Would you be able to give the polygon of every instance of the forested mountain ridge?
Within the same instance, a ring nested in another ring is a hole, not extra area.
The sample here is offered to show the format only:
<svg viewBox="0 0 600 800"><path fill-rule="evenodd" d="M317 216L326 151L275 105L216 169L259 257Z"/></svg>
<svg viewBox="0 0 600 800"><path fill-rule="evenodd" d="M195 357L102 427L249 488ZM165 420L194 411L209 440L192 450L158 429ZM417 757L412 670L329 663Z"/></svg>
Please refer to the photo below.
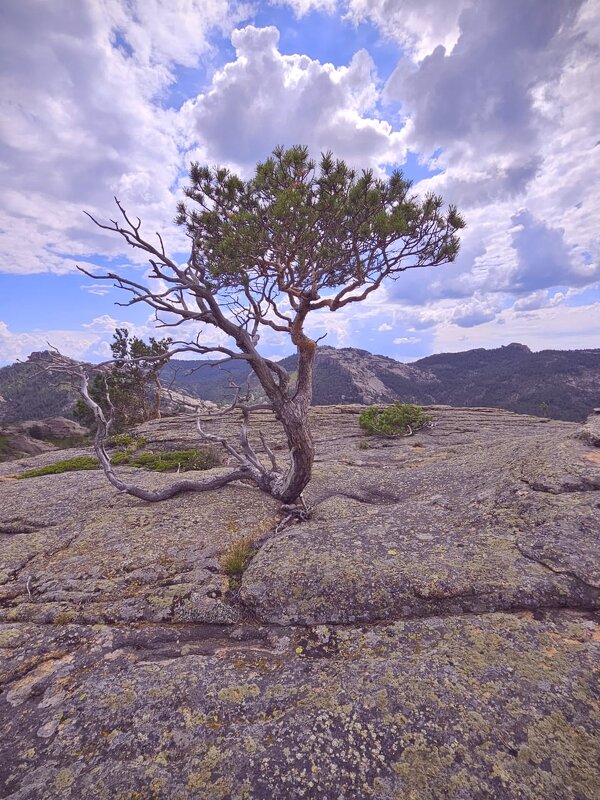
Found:
<svg viewBox="0 0 600 800"><path fill-rule="evenodd" d="M75 390L65 379L64 375L51 374L45 370L51 359L51 354L47 351L31 353L26 362L19 362L0 368L0 422L9 423L60 416L72 417L72 411L78 396Z"/></svg>
<svg viewBox="0 0 600 800"><path fill-rule="evenodd" d="M600 403L600 349L563 351L553 350L533 352L524 345L514 343L499 348L487 350L482 348L456 353L436 354L408 364L360 349L323 347L318 349L314 373L314 405L345 403L388 403L398 399L406 402L473 407L485 406L573 421L583 421ZM207 362L174 360L163 368L162 377L165 384L171 383L192 396L224 403L233 396L227 382L244 383L250 370L242 360L219 368ZM293 375L296 365L295 357L289 357L280 362Z"/></svg>
<svg viewBox="0 0 600 800"><path fill-rule="evenodd" d="M390 403L397 399L407 402L471 407L484 406L572 421L583 421L600 403L600 349L563 351L551 350L533 352L523 345L511 344L500 348L487 350L482 348L456 353L441 353L407 364L360 349L323 347L318 349L314 373L314 405L349 403ZM18 363L0 369L0 394L6 402L0 404L0 419L7 423L53 416L70 416L77 394L62 378L43 372L45 353L33 353L25 363ZM241 385L249 378L248 364L241 360L218 366L212 361L172 360L160 371L163 386L196 398L224 404L234 396L230 383ZM296 364L295 357L289 357L280 362L293 375ZM260 386L251 379L251 387L258 396Z"/></svg>

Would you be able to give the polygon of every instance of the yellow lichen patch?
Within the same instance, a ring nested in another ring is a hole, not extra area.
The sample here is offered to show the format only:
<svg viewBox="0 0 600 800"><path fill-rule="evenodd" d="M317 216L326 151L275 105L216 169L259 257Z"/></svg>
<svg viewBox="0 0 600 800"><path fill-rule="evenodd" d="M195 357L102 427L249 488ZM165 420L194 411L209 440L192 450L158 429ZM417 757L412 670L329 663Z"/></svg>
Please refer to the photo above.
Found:
<svg viewBox="0 0 600 800"><path fill-rule="evenodd" d="M580 726L572 725L560 711L554 711L545 717L529 726L527 730L529 752L532 760L542 761L549 758L553 775L559 779L563 785L572 787L575 792L583 797L600 797L600 775L594 767L597 751L597 740Z"/></svg>
<svg viewBox="0 0 600 800"><path fill-rule="evenodd" d="M223 759L223 755L216 746L212 745L208 749L206 755L198 762L194 763L194 771L189 773L186 787L191 796L197 796L203 799L209 797L213 800L226 800L231 797L231 784L224 778L213 779L212 774L213 770L221 765Z"/></svg>
<svg viewBox="0 0 600 800"><path fill-rule="evenodd" d="M8 627L6 628L0 629L0 648L11 648L15 646L19 640L21 636L19 630L15 628Z"/></svg>
<svg viewBox="0 0 600 800"><path fill-rule="evenodd" d="M225 687L218 692L219 699L228 702L233 702L238 703L249 697L258 697L261 691L257 685L252 683L253 684L243 684L235 686Z"/></svg>
<svg viewBox="0 0 600 800"><path fill-rule="evenodd" d="M75 778L72 772L69 768L60 769L55 778L54 783L55 788L59 791L64 791L70 787L74 782Z"/></svg>
<svg viewBox="0 0 600 800"><path fill-rule="evenodd" d="M418 800L434 800L439 796L439 789L445 781L444 776L448 768L454 763L456 756L454 749L450 746L435 747L430 744L422 734L414 733L405 737L411 742L403 751L401 757L393 766L394 772L403 780L408 791L406 797Z"/></svg>
<svg viewBox="0 0 600 800"><path fill-rule="evenodd" d="M137 695L132 687L125 686L122 690L117 693L108 695L99 700L99 704L108 708L120 708L125 705L132 705L137 699Z"/></svg>
<svg viewBox="0 0 600 800"><path fill-rule="evenodd" d="M600 465L600 452L589 452L584 455L584 460L595 465Z"/></svg>
<svg viewBox="0 0 600 800"><path fill-rule="evenodd" d="M72 610L70 611L64 611L60 612L56 615L53 620L54 624L60 625L64 625L69 624L75 621L77 617L77 612Z"/></svg>
<svg viewBox="0 0 600 800"><path fill-rule="evenodd" d="M62 667L64 667L72 662L75 656L71 654L60 657L53 654L48 656L46 660L40 664L33 670L24 677L14 683L6 695L6 700L13 706L20 705L33 694L39 684Z"/></svg>

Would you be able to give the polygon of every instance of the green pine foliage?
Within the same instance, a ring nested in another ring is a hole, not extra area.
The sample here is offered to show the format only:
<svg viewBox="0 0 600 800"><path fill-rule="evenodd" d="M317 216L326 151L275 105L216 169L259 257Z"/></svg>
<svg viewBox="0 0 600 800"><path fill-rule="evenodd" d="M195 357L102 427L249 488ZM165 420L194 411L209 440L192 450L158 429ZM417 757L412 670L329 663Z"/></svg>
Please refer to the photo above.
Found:
<svg viewBox="0 0 600 800"><path fill-rule="evenodd" d="M127 328L116 329L111 347L114 360L110 368L96 374L90 384L89 393L92 399L99 404L106 415L113 417L112 428L117 433L122 432L135 425L159 416L160 408L160 371L168 359L168 352L172 339L168 338L157 340L151 336L148 344L138 337L131 337ZM82 424L93 427L94 423L94 415L82 399L78 399L74 409L74 417Z"/></svg>
<svg viewBox="0 0 600 800"><path fill-rule="evenodd" d="M399 436L406 436L428 425L432 421L432 417L424 412L422 408L409 403L402 403L398 401L384 410L374 405L366 409L359 415L359 425L368 434L390 437Z"/></svg>

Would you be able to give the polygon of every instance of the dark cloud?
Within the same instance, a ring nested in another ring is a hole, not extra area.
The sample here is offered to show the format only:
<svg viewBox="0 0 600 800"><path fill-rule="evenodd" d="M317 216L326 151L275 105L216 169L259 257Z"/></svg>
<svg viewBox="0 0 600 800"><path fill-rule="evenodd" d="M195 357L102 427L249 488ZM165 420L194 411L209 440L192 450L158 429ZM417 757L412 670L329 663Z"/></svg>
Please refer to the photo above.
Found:
<svg viewBox="0 0 600 800"><path fill-rule="evenodd" d="M527 293L558 286L584 286L600 280L600 265L576 267L573 255L564 240L564 231L560 228L554 228L537 219L527 210L522 210L512 217L513 224L519 227L512 233L512 243L518 258L518 268L511 276L511 288L516 293Z"/></svg>
<svg viewBox="0 0 600 800"><path fill-rule="evenodd" d="M395 86L393 76L388 91L399 95L411 114L416 142L425 150L468 140L472 146L499 151L511 152L523 145L530 145L537 132L537 112L534 106L532 91L540 81L547 82L559 76L567 53L571 27L583 0L480 0L464 10L459 18L460 36L453 51L449 53L440 45L409 75L403 70L401 86Z"/></svg>

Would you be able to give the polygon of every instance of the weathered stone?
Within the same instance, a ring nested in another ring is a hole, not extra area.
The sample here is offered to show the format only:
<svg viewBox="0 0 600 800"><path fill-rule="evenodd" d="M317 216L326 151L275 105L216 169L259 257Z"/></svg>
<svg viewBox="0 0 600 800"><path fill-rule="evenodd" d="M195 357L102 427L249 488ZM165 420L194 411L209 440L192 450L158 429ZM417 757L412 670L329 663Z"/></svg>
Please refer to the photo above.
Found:
<svg viewBox="0 0 600 800"><path fill-rule="evenodd" d="M435 429L404 439L382 440L362 435L357 424L358 406L313 410L317 460L305 500L315 508L310 521L274 532L280 516L276 502L242 483L203 495L184 495L155 506L115 492L99 471L0 481L0 796L13 800L64 798L248 798L360 798L578 800L598 797L598 621L594 615L600 586L598 549L600 468L595 448L575 436L578 426L484 409L432 408ZM192 419L172 418L140 428L152 449L198 446ZM222 573L221 556L234 541L249 536L259 548L238 586ZM75 453L39 455L1 467L4 476ZM282 437L271 414L258 415L278 457L284 453ZM126 468L128 478L156 488L172 477ZM221 418L205 423L231 437L237 423Z"/></svg>
<svg viewBox="0 0 600 800"><path fill-rule="evenodd" d="M588 418L586 422L581 428L577 435L582 439L590 444L597 446L600 446L600 409L594 409L595 413Z"/></svg>
<svg viewBox="0 0 600 800"><path fill-rule="evenodd" d="M550 612L535 619L530 613L426 618L364 629L337 628L335 648L329 652L310 650L305 630L289 629L287 646L276 648L279 632L257 628L253 637L239 641L173 626L140 627L5 626L4 637L17 630L20 639L10 639L6 654L16 662L19 647L36 654L37 666L13 680L2 725L2 797L14 799L145 797L174 798L401 798L523 798L527 800L595 798L600 790L595 761L597 753L597 629L582 612ZM70 649L72 661L59 654Z"/></svg>

